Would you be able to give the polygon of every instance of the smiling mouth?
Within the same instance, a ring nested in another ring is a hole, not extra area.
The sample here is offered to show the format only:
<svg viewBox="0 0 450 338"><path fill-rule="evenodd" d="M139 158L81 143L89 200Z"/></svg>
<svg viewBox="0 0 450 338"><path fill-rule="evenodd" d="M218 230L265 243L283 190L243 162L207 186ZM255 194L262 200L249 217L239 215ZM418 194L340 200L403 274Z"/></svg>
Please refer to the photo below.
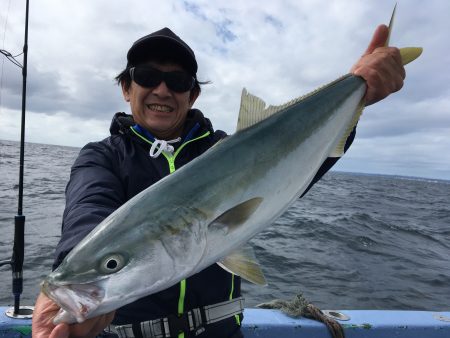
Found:
<svg viewBox="0 0 450 338"><path fill-rule="evenodd" d="M166 105L152 104L147 104L146 107L151 110L154 111L158 112L162 112L166 113L171 112L174 110L172 107Z"/></svg>

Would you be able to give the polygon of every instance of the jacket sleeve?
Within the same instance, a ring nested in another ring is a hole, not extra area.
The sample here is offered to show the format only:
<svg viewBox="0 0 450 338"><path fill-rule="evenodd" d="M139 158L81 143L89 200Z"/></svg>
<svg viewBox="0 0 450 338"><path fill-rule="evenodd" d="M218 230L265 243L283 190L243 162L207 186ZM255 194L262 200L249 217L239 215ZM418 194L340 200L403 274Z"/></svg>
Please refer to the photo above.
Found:
<svg viewBox="0 0 450 338"><path fill-rule="evenodd" d="M325 173L329 171L340 158L338 157L328 157L321 166L310 184L300 197L300 198L304 196L311 188L312 186L320 180ZM356 125L355 127L350 134L346 141L346 143L344 147L344 153L345 153L353 142L354 139L356 134Z"/></svg>
<svg viewBox="0 0 450 338"><path fill-rule="evenodd" d="M56 249L53 267L55 269L70 251L76 245L93 229L105 218L125 202L125 196L123 184L120 179L115 173L115 167L118 162L113 160L114 154L105 142L91 143L87 145L82 149L71 170L70 179L66 188L66 205L63 216L61 237Z"/></svg>

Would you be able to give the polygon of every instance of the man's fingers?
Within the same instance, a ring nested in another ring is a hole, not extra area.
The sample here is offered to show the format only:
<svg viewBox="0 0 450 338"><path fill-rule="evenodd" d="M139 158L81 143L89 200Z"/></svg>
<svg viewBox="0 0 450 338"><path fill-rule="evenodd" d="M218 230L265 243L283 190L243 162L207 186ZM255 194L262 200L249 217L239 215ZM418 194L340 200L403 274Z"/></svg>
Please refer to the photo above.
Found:
<svg viewBox="0 0 450 338"><path fill-rule="evenodd" d="M59 324L54 328L49 337L50 338L68 338L69 336L70 330L69 332L69 327L67 324L63 323Z"/></svg>
<svg viewBox="0 0 450 338"><path fill-rule="evenodd" d="M385 46L386 41L389 35L389 30L387 26L385 25L379 25L376 29L368 46L363 56L366 55L371 54L376 48Z"/></svg>
<svg viewBox="0 0 450 338"><path fill-rule="evenodd" d="M84 338L94 338L103 331L103 329L109 325L114 318L115 312L113 312L88 319L82 323L77 323L66 326L68 331L67 336L64 336L65 332L61 330L61 336L49 337L52 338L64 338L68 337L77 338L75 337ZM55 330L59 328L58 326Z"/></svg>

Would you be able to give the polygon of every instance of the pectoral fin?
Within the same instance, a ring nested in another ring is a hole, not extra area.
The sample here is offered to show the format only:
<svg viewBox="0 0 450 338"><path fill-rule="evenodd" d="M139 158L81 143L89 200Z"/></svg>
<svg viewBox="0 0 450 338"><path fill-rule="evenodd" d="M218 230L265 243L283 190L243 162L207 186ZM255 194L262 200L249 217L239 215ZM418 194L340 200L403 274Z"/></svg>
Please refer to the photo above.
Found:
<svg viewBox="0 0 450 338"><path fill-rule="evenodd" d="M256 197L239 204L228 210L218 217L209 225L210 229L215 228L225 230L228 232L241 225L250 218L250 217L256 210L264 198Z"/></svg>
<svg viewBox="0 0 450 338"><path fill-rule="evenodd" d="M248 281L260 285L267 285L265 278L261 269L257 261L252 247L248 245L234 252L228 256L218 263L222 268L231 273L235 274Z"/></svg>

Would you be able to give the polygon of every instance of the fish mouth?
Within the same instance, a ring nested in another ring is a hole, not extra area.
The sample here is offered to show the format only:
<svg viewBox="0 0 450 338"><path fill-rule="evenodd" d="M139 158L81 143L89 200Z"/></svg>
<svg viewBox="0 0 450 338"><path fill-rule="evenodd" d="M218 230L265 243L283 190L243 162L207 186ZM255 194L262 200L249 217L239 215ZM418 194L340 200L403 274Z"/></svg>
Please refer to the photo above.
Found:
<svg viewBox="0 0 450 338"><path fill-rule="evenodd" d="M105 296L104 290L100 287L94 284L74 284L60 285L52 284L45 280L41 285L42 292L60 306L62 310L54 319L54 323L71 321L80 323L91 317L91 314L98 308ZM62 314L64 310L67 314Z"/></svg>

